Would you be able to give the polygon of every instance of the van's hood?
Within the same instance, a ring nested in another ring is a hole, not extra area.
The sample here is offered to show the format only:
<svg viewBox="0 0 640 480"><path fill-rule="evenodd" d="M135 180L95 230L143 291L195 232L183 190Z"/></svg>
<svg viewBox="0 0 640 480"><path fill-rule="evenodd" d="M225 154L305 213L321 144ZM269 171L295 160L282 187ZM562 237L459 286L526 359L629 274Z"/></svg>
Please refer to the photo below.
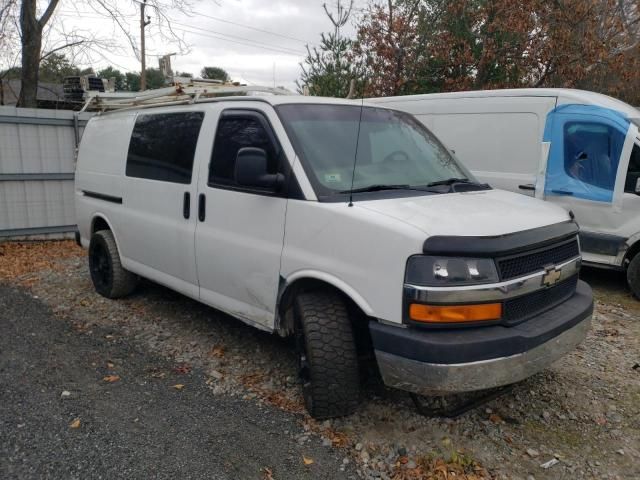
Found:
<svg viewBox="0 0 640 480"><path fill-rule="evenodd" d="M396 198L362 201L355 201L355 205L407 223L423 231L428 235L467 236L494 236L537 228L569 220L569 214L560 207L523 195L500 190L487 190L472 192L428 195L403 198Z"/></svg>

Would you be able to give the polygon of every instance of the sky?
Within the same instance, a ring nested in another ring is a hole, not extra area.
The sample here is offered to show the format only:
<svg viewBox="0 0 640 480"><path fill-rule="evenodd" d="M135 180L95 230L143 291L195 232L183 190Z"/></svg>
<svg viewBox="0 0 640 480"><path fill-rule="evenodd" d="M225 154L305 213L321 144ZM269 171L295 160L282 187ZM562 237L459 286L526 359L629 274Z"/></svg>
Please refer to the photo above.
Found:
<svg viewBox="0 0 640 480"><path fill-rule="evenodd" d="M198 75L203 66L216 66L224 68L234 80L243 81L250 85L282 86L295 90L295 82L300 76L300 63L305 57L306 45L313 46L319 44L321 32L333 31L333 25L324 13L322 0L192 0L192 11L190 16L178 11L168 12L176 34L183 38L189 50L172 57L172 70ZM87 56L79 56L76 61L83 67L91 66L96 70L112 65L120 70L139 71L140 64L122 31L109 19L88 8L85 2L62 0L57 11L55 31L88 31L97 36L119 44L119 48L102 49ZM158 22L152 9L146 8L152 22L147 29L147 67L158 67L158 55L179 51L178 44L170 44L157 33ZM124 27L129 29L139 43L139 8L134 0L116 0L121 12L125 12L127 21ZM355 11L350 21L342 30L343 36L355 35L353 20L367 0L356 0ZM336 0L325 0L331 9Z"/></svg>

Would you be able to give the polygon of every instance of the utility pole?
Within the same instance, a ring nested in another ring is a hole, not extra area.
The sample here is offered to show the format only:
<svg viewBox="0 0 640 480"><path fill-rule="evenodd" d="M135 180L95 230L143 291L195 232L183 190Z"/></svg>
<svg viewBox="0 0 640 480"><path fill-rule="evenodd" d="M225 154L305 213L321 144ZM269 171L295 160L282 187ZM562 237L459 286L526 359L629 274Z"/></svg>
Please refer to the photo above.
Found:
<svg viewBox="0 0 640 480"><path fill-rule="evenodd" d="M146 73L145 34L145 30L146 26L150 24L150 18L148 15L145 20L145 9L147 0L143 0L140 4L140 20L141 42L141 69L140 86L140 90L142 91L146 90Z"/></svg>

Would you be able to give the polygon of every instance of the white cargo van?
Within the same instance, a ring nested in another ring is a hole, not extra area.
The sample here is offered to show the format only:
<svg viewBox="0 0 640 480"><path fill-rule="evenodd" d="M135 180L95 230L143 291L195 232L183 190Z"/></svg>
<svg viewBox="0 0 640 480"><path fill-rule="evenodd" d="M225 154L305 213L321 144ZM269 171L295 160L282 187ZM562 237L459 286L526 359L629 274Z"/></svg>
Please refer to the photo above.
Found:
<svg viewBox="0 0 640 480"><path fill-rule="evenodd" d="M313 416L323 418L351 413L359 402L359 355L372 349L386 385L424 394L472 391L513 383L532 375L570 351L586 337L593 307L591 289L577 278L581 262L576 225L563 208L479 184L422 124L406 113L342 100L287 96L192 99L188 104L124 110L93 117L86 126L79 151L75 188L79 241L88 249L90 273L97 292L111 299L131 293L139 277L148 278L229 314L260 329L295 336L305 403Z"/></svg>
<svg viewBox="0 0 640 480"><path fill-rule="evenodd" d="M640 138L638 134L640 111L625 103L601 94L571 89L513 89L420 95L371 99L373 103L410 112L436 134L477 177L495 187L522 193L560 205L573 212L581 228L580 239L585 264L625 270L631 291L640 298L640 190Z"/></svg>

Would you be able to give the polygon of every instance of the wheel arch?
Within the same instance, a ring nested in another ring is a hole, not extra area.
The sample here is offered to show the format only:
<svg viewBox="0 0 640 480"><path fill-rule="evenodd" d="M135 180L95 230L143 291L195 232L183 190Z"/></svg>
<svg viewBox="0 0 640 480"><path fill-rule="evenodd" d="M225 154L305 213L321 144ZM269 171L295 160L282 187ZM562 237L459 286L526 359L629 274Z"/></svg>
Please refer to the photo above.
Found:
<svg viewBox="0 0 640 480"><path fill-rule="evenodd" d="M275 329L281 336L287 336L293 332L294 322L292 311L293 302L297 294L304 291L310 291L324 289L332 290L340 294L347 302L350 309L355 309L363 318L373 316L373 310L366 300L353 288L345 282L332 275L317 271L308 270L297 272L285 279L281 276Z"/></svg>
<svg viewBox="0 0 640 480"><path fill-rule="evenodd" d="M90 229L90 234L92 235L96 232L100 230L110 230L113 234L113 229L110 223L103 214L95 214L92 219Z"/></svg>
<svg viewBox="0 0 640 480"><path fill-rule="evenodd" d="M640 253L640 235L635 235L628 240L627 247L621 264L622 268L626 270L627 267L631 261L636 255Z"/></svg>
<svg viewBox="0 0 640 480"><path fill-rule="evenodd" d="M122 249L121 251L118 235L112 224L108 219L106 215L100 212L93 214L91 221L89 235L89 241L91 240L91 236L96 232L100 230L109 230L113 234L121 259L122 257Z"/></svg>

